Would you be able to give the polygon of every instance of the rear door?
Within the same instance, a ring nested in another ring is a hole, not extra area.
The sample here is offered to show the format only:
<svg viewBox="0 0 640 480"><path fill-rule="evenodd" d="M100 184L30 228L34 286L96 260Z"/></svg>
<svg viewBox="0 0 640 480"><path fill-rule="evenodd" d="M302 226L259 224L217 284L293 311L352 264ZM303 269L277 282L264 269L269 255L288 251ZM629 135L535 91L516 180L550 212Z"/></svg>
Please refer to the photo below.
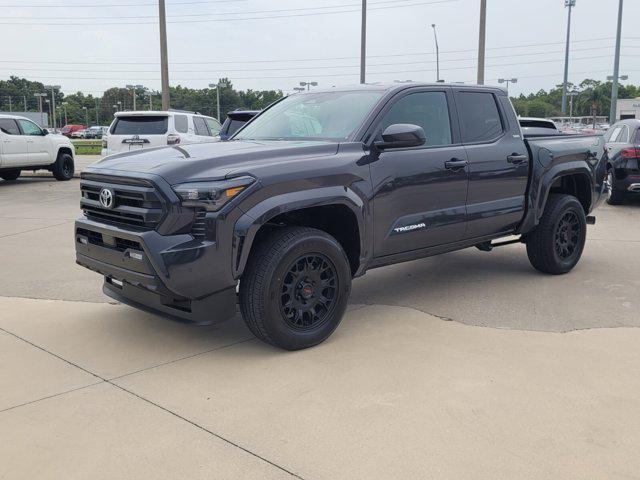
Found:
<svg viewBox="0 0 640 480"><path fill-rule="evenodd" d="M116 117L116 118L110 130L109 141L109 153L116 153L163 146L167 146L168 122L168 115L125 115Z"/></svg>
<svg viewBox="0 0 640 480"><path fill-rule="evenodd" d="M503 233L513 230L523 217L525 209L525 197L529 174L528 153L521 135L519 124L509 100L503 92L455 87L455 97L460 123L461 136L469 163L469 187L467 201L467 229L464 238L472 238Z"/></svg>
<svg viewBox="0 0 640 480"><path fill-rule="evenodd" d="M382 130L393 124L412 124L420 126L425 130L427 141L425 146L384 150L370 166L374 192L374 244L375 256L379 257L462 240L465 231L466 217L465 202L467 191L468 177L465 149L460 143L456 126L457 122L451 91L448 87L413 88L395 96L381 113L372 133L374 138L381 139Z"/></svg>
<svg viewBox="0 0 640 480"><path fill-rule="evenodd" d="M0 118L0 165L4 168L10 167L29 166L27 137L22 135L17 123L14 119L8 118Z"/></svg>

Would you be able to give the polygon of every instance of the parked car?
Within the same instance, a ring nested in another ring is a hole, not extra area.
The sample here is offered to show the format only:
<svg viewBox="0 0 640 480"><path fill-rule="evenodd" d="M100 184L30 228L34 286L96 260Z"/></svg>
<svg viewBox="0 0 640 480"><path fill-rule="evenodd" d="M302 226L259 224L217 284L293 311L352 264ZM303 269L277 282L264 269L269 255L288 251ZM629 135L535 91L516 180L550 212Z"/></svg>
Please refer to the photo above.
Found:
<svg viewBox="0 0 640 480"><path fill-rule="evenodd" d="M611 126L604 136L609 159L607 165L607 183L609 190L608 203L612 205L619 205L623 203L627 195L631 194L640 193L640 119L627 119L618 122Z"/></svg>
<svg viewBox="0 0 640 480"><path fill-rule="evenodd" d="M62 181L72 179L74 172L74 162L75 150L69 139L61 135L51 134L27 118L11 115L0 115L0 178L6 181L16 180L20 175L22 170L39 170L43 169L51 171L56 179Z"/></svg>
<svg viewBox="0 0 640 480"><path fill-rule="evenodd" d="M225 140L229 139L234 134L250 120L261 112L258 110L235 110L227 113L227 117L222 125L220 133L220 139Z"/></svg>
<svg viewBox="0 0 640 480"><path fill-rule="evenodd" d="M78 131L83 130L86 128L84 125L68 124L70 125L66 125L61 129L60 133L65 136L69 138L72 138L72 134Z"/></svg>
<svg viewBox="0 0 640 480"><path fill-rule="evenodd" d="M75 223L76 262L104 276L104 292L119 301L181 319L200 322L220 321L235 315L237 302L248 328L263 341L292 351L321 343L337 328L347 305L352 279L373 268L475 246L486 251L504 244L524 242L532 267L549 274L567 274L579 261L586 240L586 225L596 220L589 214L604 197L605 156L603 136L563 136L523 139L515 112L504 90L495 87L415 83L360 86L313 91L284 98L263 111L228 142L189 145L114 155L88 167L83 173L80 205L85 215ZM517 234L520 239L491 242Z"/></svg>
<svg viewBox="0 0 640 480"><path fill-rule="evenodd" d="M561 133L554 122L545 118L525 117L519 117L518 120L522 129L523 134L525 137L529 137L553 135L557 135Z"/></svg>
<svg viewBox="0 0 640 480"><path fill-rule="evenodd" d="M82 130L77 130L71 133L70 137L74 139L82 139L86 138L86 135L87 129L80 129Z"/></svg>
<svg viewBox="0 0 640 480"><path fill-rule="evenodd" d="M84 132L84 138L95 139L101 139L104 134L108 131L108 127L100 126L92 126Z"/></svg>
<svg viewBox="0 0 640 480"><path fill-rule="evenodd" d="M118 112L107 133L103 138L103 155L109 155L117 153L162 146L220 141L219 133L221 129L221 125L217 119L193 112L171 111L136 111Z"/></svg>

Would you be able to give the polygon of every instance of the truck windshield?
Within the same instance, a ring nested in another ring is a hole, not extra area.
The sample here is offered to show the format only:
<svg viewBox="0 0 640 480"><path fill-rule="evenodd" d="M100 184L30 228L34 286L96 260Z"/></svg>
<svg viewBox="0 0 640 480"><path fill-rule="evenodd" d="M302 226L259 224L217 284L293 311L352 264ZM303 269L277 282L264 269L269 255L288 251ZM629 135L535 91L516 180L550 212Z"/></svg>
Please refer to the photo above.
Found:
<svg viewBox="0 0 640 480"><path fill-rule="evenodd" d="M326 92L301 94L288 97L267 110L249 124L235 136L232 140L323 140L338 141L347 139L360 124L371 109L384 93L383 91L344 91L342 92Z"/></svg>

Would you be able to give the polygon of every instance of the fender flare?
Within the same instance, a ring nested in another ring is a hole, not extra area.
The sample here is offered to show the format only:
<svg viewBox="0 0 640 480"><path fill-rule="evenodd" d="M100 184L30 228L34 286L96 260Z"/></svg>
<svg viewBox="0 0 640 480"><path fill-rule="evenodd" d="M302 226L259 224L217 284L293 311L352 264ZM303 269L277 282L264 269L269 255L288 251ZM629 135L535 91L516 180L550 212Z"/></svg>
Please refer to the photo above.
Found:
<svg viewBox="0 0 640 480"><path fill-rule="evenodd" d="M233 267L233 276L237 279L242 275L257 233L261 227L280 214L312 207L331 205L344 205L351 210L357 221L360 240L360 272L364 264L364 255L372 250L364 243L367 236L367 209L365 201L353 190L344 186L332 186L307 190L291 192L268 198L258 203L246 211L236 222L234 226L232 251Z"/></svg>

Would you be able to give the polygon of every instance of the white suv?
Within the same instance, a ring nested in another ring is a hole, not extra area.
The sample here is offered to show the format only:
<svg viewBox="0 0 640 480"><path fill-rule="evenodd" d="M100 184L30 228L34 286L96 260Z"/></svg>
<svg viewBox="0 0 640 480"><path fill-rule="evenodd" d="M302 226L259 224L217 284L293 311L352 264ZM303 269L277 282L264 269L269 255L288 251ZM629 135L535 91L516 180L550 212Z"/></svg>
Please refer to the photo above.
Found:
<svg viewBox="0 0 640 480"><path fill-rule="evenodd" d="M17 180L22 170L38 170L43 169L50 170L56 179L61 181L73 179L75 150L70 140L62 135L50 134L29 119L19 116L2 114L0 118L0 178L6 181Z"/></svg>
<svg viewBox="0 0 640 480"><path fill-rule="evenodd" d="M117 112L108 132L103 136L102 143L103 148L102 152L103 156L140 149L181 144L211 142L219 141L219 133L222 126L217 119L192 112L187 112L171 110L167 111L135 111Z"/></svg>

